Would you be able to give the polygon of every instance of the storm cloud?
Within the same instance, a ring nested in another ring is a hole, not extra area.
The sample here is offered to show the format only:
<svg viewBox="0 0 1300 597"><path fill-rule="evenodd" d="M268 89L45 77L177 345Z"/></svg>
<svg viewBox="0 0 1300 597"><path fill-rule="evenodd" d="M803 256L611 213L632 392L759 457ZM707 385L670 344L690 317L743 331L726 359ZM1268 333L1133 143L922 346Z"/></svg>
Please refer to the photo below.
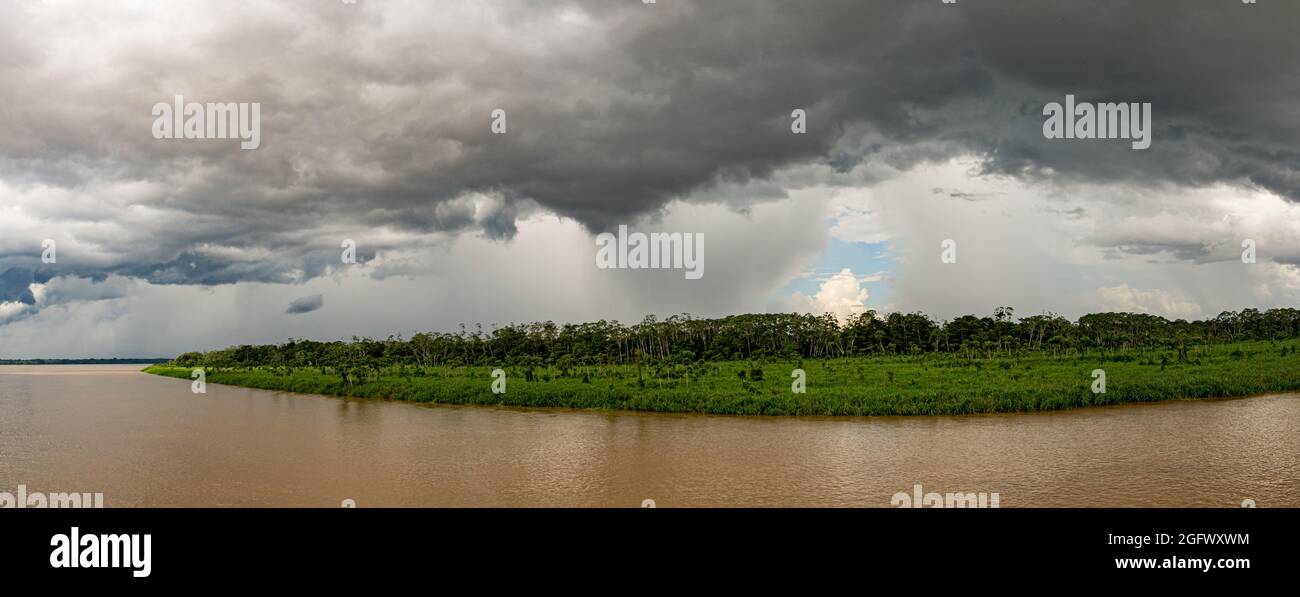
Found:
<svg viewBox="0 0 1300 597"><path fill-rule="evenodd" d="M1300 202L1300 126L1294 98L1300 94L1299 4L1203 0L979 2L828 0L677 0L657 2L474 0L444 2L267 0L233 3L194 1L121 3L17 1L0 25L0 302L34 303L28 286L56 275L97 279L115 275L162 285L299 284L341 272L340 240L355 239L361 265L381 254L441 247L468 233L508 243L523 219L545 212L576 221L590 234L661 215L671 202L722 203L741 211L806 187L866 185L889 173L959 157L974 158L979 174L1068 184L1121 183L1139 187L1249 186ZM1090 101L1151 102L1155 119L1151 149L1133 152L1125 142L1044 140L1041 109L1068 94ZM195 102L260 102L261 148L245 152L236 141L156 140L150 107L178 95ZM1229 247L1117 230L1094 235L1090 242L1137 254L1159 252L1198 262L1227 259ZM59 241L58 264L40 263L41 240ZM790 133L793 109L807 110L807 134ZM968 202L987 199L959 187L935 191ZM506 133L490 129L497 108L505 112ZM382 274L404 271L391 260Z"/></svg>
<svg viewBox="0 0 1300 597"><path fill-rule="evenodd" d="M312 312L318 310L323 307L323 294L316 294L296 299L291 302L287 308L286 313L291 314L300 314Z"/></svg>
<svg viewBox="0 0 1300 597"><path fill-rule="evenodd" d="M0 122L0 171L11 186L76 190L133 184L158 186L120 207L153 210L174 220L147 231L123 230L95 241L144 244L141 250L102 265L168 281L203 284L278 279L271 270L302 269L305 277L321 274L320 263L291 269L287 262L186 273L173 262L178 253L207 243L287 252L284 261L299 261L315 242L302 233L352 225L422 232L480 230L508 239L523 199L602 231L717 183L763 178L791 163L822 162L844 171L878 158L906 167L912 161L961 154L981 155L989 172L1197 184L1242 180L1300 199L1294 98L1300 90L1296 61L1300 43L1290 31L1300 7L1284 3L1061 1L981 3L818 1L601 2L329 3L285 0L244 3L177 2L175 21L155 4L19 3L0 27L8 45L0 65L5 116ZM1131 152L1114 143L1055 143L1041 138L1041 106L1069 93L1099 101L1149 101L1155 105L1155 144L1149 152ZM194 101L254 101L263 104L263 148L242 152L236 143L153 140L150 107L179 93ZM791 109L808 110L808 134L790 134ZM481 214L465 207L464 199L480 193L498 198ZM507 112L508 133L493 135L489 115L497 107Z"/></svg>

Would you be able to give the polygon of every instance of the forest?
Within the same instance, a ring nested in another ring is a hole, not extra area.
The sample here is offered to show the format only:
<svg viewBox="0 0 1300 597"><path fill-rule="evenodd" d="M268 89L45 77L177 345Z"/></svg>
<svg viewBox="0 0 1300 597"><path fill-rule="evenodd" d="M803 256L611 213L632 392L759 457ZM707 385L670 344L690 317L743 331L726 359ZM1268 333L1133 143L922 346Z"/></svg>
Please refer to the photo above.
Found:
<svg viewBox="0 0 1300 597"><path fill-rule="evenodd" d="M970 315L939 322L922 313L891 313L882 316L870 310L841 323L833 314L748 314L715 319L696 319L685 313L660 320L651 315L633 326L613 321L558 325L551 321L471 329L462 324L459 331L418 333L407 339L397 336L326 342L292 339L277 345L244 345L202 353L186 352L172 362L178 366L252 367L259 366L299 367L472 366L588 366L639 363L690 363L725 361L945 354L967 359L1006 357L1038 353L1060 356L1077 356L1148 349L1171 349L1184 358L1189 347L1245 341L1300 339L1300 310L1289 308L1230 311L1202 321L1169 320L1155 315L1111 312L1084 315L1075 322L1050 312L1016 319L1013 308L1002 306L986 317Z"/></svg>

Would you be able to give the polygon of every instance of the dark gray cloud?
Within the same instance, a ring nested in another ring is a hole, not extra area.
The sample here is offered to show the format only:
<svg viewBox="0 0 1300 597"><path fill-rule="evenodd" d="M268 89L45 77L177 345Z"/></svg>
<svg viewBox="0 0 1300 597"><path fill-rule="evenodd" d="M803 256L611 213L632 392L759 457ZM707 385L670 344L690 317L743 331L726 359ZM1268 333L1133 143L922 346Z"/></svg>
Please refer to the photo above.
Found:
<svg viewBox="0 0 1300 597"><path fill-rule="evenodd" d="M536 207L575 219L594 232L657 213L673 198L711 198L710 189L753 188L792 165L817 164L842 174L879 162L897 168L958 155L979 155L983 172L1031 178L1152 184L1251 184L1300 200L1300 121L1296 117L1299 3L1200 1L873 2L861 0L678 0L653 4L580 0L541 3L509 0L458 5L286 0L236 8L212 2L178 3L179 22L156 13L125 14L99 2L64 8L21 2L0 24L0 190L34 215L24 246L63 234L79 243L60 251L59 275L100 276L116 273L164 284L292 283L327 274L338 265L338 241L356 237L362 258L436 236L472 232L509 240L520 215ZM1041 106L1068 93L1093 101L1150 101L1155 113L1154 144L1143 152L1118 142L1064 143L1041 138ZM150 107L179 93L194 101L254 101L262 103L262 148L242 152L236 142L158 141L150 137ZM0 300L31 302L17 258L0 258ZM808 134L790 134L790 111L808 110ZM507 111L508 133L492 135L489 116L497 107ZM131 33L157 30L171 27L166 38ZM771 192L727 202L766 201ZM1203 259L1193 246L1175 252Z"/></svg>
<svg viewBox="0 0 1300 597"><path fill-rule="evenodd" d="M987 199L991 196L985 193L976 193L967 191L963 191L955 189L934 188L931 190L932 194L946 196L952 199L975 202Z"/></svg>
<svg viewBox="0 0 1300 597"><path fill-rule="evenodd" d="M318 310L323 307L323 294L316 294L293 300L289 305L286 311L287 314L300 314L312 312Z"/></svg>
<svg viewBox="0 0 1300 597"><path fill-rule="evenodd" d="M29 286L35 281L31 270L19 268L11 268L0 274L0 302L18 302L30 306L36 302Z"/></svg>

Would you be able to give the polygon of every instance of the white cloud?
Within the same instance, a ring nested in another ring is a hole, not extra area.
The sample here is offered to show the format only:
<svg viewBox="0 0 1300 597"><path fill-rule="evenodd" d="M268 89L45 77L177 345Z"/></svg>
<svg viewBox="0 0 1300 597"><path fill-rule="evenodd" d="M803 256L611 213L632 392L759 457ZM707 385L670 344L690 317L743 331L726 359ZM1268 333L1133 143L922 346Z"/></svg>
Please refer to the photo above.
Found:
<svg viewBox="0 0 1300 597"><path fill-rule="evenodd" d="M819 291L811 297L796 291L791 297L790 301L795 310L817 314L832 313L843 321L864 311L869 294L868 290L862 287L862 278L856 275L848 268L844 268L821 283Z"/></svg>
<svg viewBox="0 0 1300 597"><path fill-rule="evenodd" d="M897 271L891 273L895 303L905 311L919 310L940 318L989 313L997 306L1010 305L1023 315L1049 311L1072 317L1126 305L1186 318L1194 310L1211 314L1248 307L1267 308L1300 303L1299 271L1293 263L1300 263L1300 207L1266 191L1222 185L1200 189L1168 188L1134 188L1122 185L1056 185L978 174L978 162L970 159L923 165L868 188L844 189L831 200L834 236L848 242L881 242L900 260ZM1131 304L1115 296L1105 302L1097 288L1159 288L1169 298L1137 294ZM1259 263L1241 264L1241 239L1257 240ZM945 265L939 258L942 240L957 240L958 263Z"/></svg>
<svg viewBox="0 0 1300 597"><path fill-rule="evenodd" d="M16 301L0 302L0 325L4 325L27 315L33 309L29 305Z"/></svg>

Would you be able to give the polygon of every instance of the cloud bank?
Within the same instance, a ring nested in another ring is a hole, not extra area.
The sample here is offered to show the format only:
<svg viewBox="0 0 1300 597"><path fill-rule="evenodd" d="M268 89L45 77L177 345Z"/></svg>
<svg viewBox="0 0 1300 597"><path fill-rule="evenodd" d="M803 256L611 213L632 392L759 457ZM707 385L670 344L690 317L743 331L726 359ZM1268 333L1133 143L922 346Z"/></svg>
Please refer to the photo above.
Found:
<svg viewBox="0 0 1300 597"><path fill-rule="evenodd" d="M862 193L910 172L962 159L967 178L923 186L930 199L987 210L1000 200L970 182L995 178L1058 194L1031 199L1070 235L1068 246L1044 240L1061 262L1037 264L1030 274L1052 278L1093 248L1118 260L1149 259L1214 266L1231 260L1241 234L1261 234L1261 258L1275 275L1250 285L1276 302L1289 296L1283 282L1300 259L1293 226L1197 201L1152 212L1150 198L1227 189L1271 197L1267 213L1289 215L1300 194L1297 61L1300 4L1174 1L907 2L848 0L678 0L653 4L579 0L540 3L515 0L314 2L305 0L122 2L14 2L0 26L0 323L28 319L56 303L39 301L33 288L80 279L85 291L114 279L118 293L153 285L197 288L286 286L300 298L305 286L356 276L339 258L341 240L356 240L358 265L374 280L439 275L455 268L437 261L467 236L511 244L533 218L559 216L589 235L627 223L674 221L674 211L715 217L709 258L754 249L744 234L768 234L774 261L727 260L737 269L708 271L736 285L696 287L693 300L677 301L652 277L623 277L615 292L638 297L627 306L678 305L731 312L766 302L741 293L772 292L824 250L828 228L858 227L857 242L893 240L904 260L920 239L902 232L919 223L870 209ZM1041 107L1068 94L1092 101L1150 101L1154 108L1153 146L1135 153L1123 142L1067 143L1041 135ZM261 148L241 151L237 141L156 140L150 107L179 95L198 102L260 102ZM837 218L777 232L699 207L717 204L742 216L774 201L809 208L808 217ZM900 263L898 299L905 308L956 308L927 294L942 278L915 259ZM851 308L859 295L850 287L813 301L809 308ZM807 134L790 134L790 113L807 110ZM40 260L46 238L59 246L56 264ZM492 134L492 112L506 113L506 134ZM1111 275L1086 292L1096 306L1098 289L1120 285ZM1005 300L1046 303L1033 288ZM581 250L554 256L586 265ZM472 286L487 274L442 281ZM469 296L449 309L474 313ZM861 199L834 209L834 196ZM1207 307L1221 300L1188 298Z"/></svg>

